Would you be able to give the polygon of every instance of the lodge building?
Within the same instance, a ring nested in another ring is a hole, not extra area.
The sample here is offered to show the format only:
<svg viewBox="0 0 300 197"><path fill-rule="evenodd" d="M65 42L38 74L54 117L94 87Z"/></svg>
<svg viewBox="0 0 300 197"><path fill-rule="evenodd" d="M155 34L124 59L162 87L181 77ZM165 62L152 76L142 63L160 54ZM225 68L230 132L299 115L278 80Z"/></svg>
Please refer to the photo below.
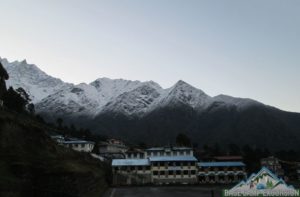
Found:
<svg viewBox="0 0 300 197"><path fill-rule="evenodd" d="M234 183L239 182L247 178L247 175L245 169L245 164L242 162L200 162L196 165L198 165L198 180L200 184L211 183L218 183L223 184Z"/></svg>
<svg viewBox="0 0 300 197"><path fill-rule="evenodd" d="M152 148L144 150L131 150L126 153L126 159L112 159L113 180L113 184L117 185L160 184L193 184L216 183L233 183L246 178L245 165L241 162L200 162L194 157L192 148L184 147L161 147L157 148Z"/></svg>
<svg viewBox="0 0 300 197"><path fill-rule="evenodd" d="M113 173L113 180L114 184L121 184L125 185L136 184L158 184L181 183L197 183L197 159L193 156L193 152L191 148L165 147L160 147L158 148L152 148L144 150L136 149L138 150L128 150L126 153L126 159L115 159L112 161Z"/></svg>

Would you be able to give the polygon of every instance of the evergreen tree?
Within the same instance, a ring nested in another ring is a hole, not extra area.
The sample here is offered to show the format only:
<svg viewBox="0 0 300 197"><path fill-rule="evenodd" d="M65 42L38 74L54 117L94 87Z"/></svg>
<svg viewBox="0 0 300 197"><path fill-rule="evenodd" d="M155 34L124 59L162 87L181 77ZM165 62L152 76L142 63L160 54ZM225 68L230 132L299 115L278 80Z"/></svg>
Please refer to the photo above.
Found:
<svg viewBox="0 0 300 197"><path fill-rule="evenodd" d="M0 61L0 98L2 101L5 94L7 91L5 80L8 80L9 76L7 72L2 65Z"/></svg>
<svg viewBox="0 0 300 197"><path fill-rule="evenodd" d="M28 104L31 100L28 94L23 88L19 87L20 88L16 89L16 91Z"/></svg>
<svg viewBox="0 0 300 197"><path fill-rule="evenodd" d="M63 120L62 118L57 118L56 122L59 129L61 129L62 128Z"/></svg>
<svg viewBox="0 0 300 197"><path fill-rule="evenodd" d="M11 87L10 87L4 95L3 98L4 106L5 106L9 109L13 110L17 112L24 112L26 108L27 103L28 105L28 100L26 100L17 92Z"/></svg>

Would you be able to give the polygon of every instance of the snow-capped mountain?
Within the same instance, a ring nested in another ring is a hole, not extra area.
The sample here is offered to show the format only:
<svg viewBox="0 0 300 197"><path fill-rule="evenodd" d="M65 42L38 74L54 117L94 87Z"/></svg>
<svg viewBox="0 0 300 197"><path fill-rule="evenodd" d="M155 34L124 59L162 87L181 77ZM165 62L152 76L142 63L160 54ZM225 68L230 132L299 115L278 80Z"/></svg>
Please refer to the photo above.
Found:
<svg viewBox="0 0 300 197"><path fill-rule="evenodd" d="M99 78L89 84L83 83L75 85L47 75L36 66L25 61L8 62L5 58L0 60L10 75L7 85L15 88L22 87L27 91L35 104L36 112L43 116L47 121L55 121L58 117L63 118L65 125L73 124L78 128L88 128L95 133L123 139L133 143L143 142L154 145L163 145L174 142L178 133L184 133L201 146L205 144L223 144L234 143L240 145L254 145L261 148L266 147L278 150L282 147L299 149L300 135L300 113L285 112L250 99L239 98L223 95L212 97L206 94L201 90L192 86L185 82L180 80L170 88L165 89L152 81L143 82L118 79Z"/></svg>
<svg viewBox="0 0 300 197"><path fill-rule="evenodd" d="M164 89L156 83L152 81L145 82L116 79L100 78L88 84L83 83L76 85L70 83L66 83L61 80L48 75L33 64L29 64L24 60L20 62L19 61L9 62L5 59L0 59L3 65L7 70L10 76L7 85L16 88L23 87L30 96L36 107L37 112L46 112L60 116L64 115L79 116L84 115L93 117L99 114L111 112L118 113L128 116L142 116L158 108L162 108L167 106L186 105L198 111L204 110L212 104L216 102L222 103L226 105L242 108L260 103L249 99L236 98L223 95L211 97L206 94L201 90L196 88L181 80L178 81L175 85L168 89Z"/></svg>
<svg viewBox="0 0 300 197"><path fill-rule="evenodd" d="M72 85L64 82L62 80L52 77L48 75L44 72L40 70L37 66L33 64L29 64L24 60L20 62L18 61L10 62L6 59L0 59L2 64L9 74L9 80L5 83L7 83L7 87L11 86L15 88L15 89L21 87L28 93L29 93L33 103L38 103L44 98L54 93L62 88L66 88Z"/></svg>

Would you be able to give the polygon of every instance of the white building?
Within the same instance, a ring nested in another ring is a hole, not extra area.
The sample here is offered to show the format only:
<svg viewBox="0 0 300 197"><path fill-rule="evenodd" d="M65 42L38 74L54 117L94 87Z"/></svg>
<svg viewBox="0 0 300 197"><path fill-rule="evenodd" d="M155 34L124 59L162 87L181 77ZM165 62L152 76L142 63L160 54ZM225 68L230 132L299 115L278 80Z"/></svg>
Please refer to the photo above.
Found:
<svg viewBox="0 0 300 197"><path fill-rule="evenodd" d="M99 150L100 154L103 153L103 154L110 153L122 153L127 152L125 151L129 148L127 148L124 143L119 140L111 139L110 139L105 142L100 142L99 146Z"/></svg>
<svg viewBox="0 0 300 197"><path fill-rule="evenodd" d="M61 144L64 146L80 152L92 152L93 149L95 144L94 142L82 140L74 140L70 141L65 141Z"/></svg>
<svg viewBox="0 0 300 197"><path fill-rule="evenodd" d="M193 184L197 182L197 159L193 156L193 152L191 148L181 147L161 147L157 148L152 148L144 150L136 149L126 151L126 159L115 159L112 161L113 173L113 180L114 184L119 185L142 184L152 183L153 184L170 184L174 183Z"/></svg>
<svg viewBox="0 0 300 197"><path fill-rule="evenodd" d="M245 170L245 164L242 162L200 162L196 165L198 165L198 180L200 184L213 183L225 184L230 183L234 183L238 182L247 178L247 174Z"/></svg>

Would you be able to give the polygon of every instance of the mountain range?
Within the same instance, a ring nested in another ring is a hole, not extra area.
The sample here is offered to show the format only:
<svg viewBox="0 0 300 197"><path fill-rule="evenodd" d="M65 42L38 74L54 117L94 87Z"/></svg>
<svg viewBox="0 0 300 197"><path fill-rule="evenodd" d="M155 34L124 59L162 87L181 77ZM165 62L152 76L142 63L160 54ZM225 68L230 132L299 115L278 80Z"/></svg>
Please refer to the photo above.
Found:
<svg viewBox="0 0 300 197"><path fill-rule="evenodd" d="M271 149L299 149L300 135L300 113L286 112L251 99L240 98L224 95L212 97L201 90L181 80L169 88L165 89L153 81L144 82L119 79L100 78L88 84L84 83L76 84L68 83L48 75L33 64L28 64L26 60L10 62L6 59L0 59L10 76L7 85L15 88L22 87L29 95L36 107L36 111L50 121L55 121L58 117L63 118L65 123L74 124L78 127L90 128L94 132L104 135L120 138L136 143L143 142L153 145L161 145L169 143L173 143L178 133L184 133L191 138L193 142L200 145L217 143L224 144L234 143L242 146L246 144Z"/></svg>

